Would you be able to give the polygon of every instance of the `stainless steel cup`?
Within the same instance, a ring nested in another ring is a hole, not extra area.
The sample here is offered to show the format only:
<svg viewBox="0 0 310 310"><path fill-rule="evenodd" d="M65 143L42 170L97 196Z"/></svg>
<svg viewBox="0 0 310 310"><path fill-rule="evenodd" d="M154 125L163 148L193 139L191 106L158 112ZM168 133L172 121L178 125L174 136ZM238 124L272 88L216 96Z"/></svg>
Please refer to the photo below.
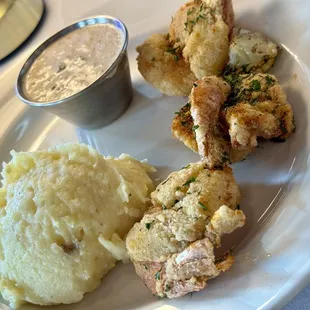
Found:
<svg viewBox="0 0 310 310"><path fill-rule="evenodd" d="M133 93L127 54L128 36L128 32L125 25L116 18L109 16L95 16L77 22L65 28L54 35L37 48L34 52L28 59L22 68L17 79L16 92L19 98L25 103L33 107L38 107L56 115L79 127L90 129L96 129L109 124L123 114L123 113L129 105L131 101ZM38 56L51 44L63 36L79 28L96 24L111 24L120 29L124 36L124 43L121 52L115 61L108 70L93 83L86 88L71 96L54 102L35 102L26 97L23 91L23 79L28 70Z"/></svg>

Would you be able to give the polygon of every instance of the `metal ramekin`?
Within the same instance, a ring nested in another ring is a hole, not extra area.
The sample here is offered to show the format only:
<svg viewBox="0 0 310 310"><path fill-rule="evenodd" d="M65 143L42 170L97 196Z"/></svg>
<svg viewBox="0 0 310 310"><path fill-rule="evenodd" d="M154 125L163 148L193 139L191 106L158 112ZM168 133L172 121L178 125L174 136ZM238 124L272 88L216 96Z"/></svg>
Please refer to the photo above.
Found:
<svg viewBox="0 0 310 310"><path fill-rule="evenodd" d="M127 54L128 34L126 27L122 22L115 18L110 16L96 16L81 20L65 28L57 33L47 40L33 52L22 68L17 79L16 90L18 97L25 103L33 107L39 107L62 118L79 127L90 129L96 129L109 124L120 116L130 104L133 93ZM22 84L24 75L33 63L36 58L51 44L63 36L79 28L96 24L111 24L121 30L124 36L124 41L122 49L118 57L106 72L86 88L71 96L57 101L49 102L35 102L24 96Z"/></svg>

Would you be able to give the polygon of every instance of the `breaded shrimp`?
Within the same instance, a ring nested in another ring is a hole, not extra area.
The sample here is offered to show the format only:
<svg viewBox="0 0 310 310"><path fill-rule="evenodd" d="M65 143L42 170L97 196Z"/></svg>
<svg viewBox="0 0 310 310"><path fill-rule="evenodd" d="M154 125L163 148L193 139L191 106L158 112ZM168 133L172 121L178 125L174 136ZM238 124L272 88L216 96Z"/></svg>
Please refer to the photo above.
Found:
<svg viewBox="0 0 310 310"><path fill-rule="evenodd" d="M171 41L183 48L183 56L190 64L190 68L197 78L201 78L204 76L217 75L224 67L228 59L229 41L229 36L233 26L234 16L231 0L204 0L200 1L192 1L182 6L177 12L173 18L169 30Z"/></svg>
<svg viewBox="0 0 310 310"><path fill-rule="evenodd" d="M257 138L261 137L265 139L270 139L274 138L281 139L285 139L291 135L295 128L292 108L287 101L285 93L275 77L270 74L257 74L239 75L234 91L227 104L232 106L228 108L225 113L225 117L229 127L229 134L233 148L241 150L248 148L252 148L257 146Z"/></svg>
<svg viewBox="0 0 310 310"><path fill-rule="evenodd" d="M207 164L211 168L215 166L222 165L225 161L229 161L230 144L224 137L220 127L219 129L219 113L222 106L226 100L228 95L230 92L230 85L223 80L214 76L203 78L195 83L195 85L192 89L190 97L191 107L191 113L193 120L193 129L196 137L198 152L201 158L206 160Z"/></svg>
<svg viewBox="0 0 310 310"><path fill-rule="evenodd" d="M200 80L196 81L192 89L188 104L179 111L172 124L172 131L174 136L200 155L207 163L210 168L223 165L225 163L230 161L230 156L231 148L229 139L225 136L225 132L220 123L220 111L230 91L230 86L223 79L213 76L207 77Z"/></svg>
<svg viewBox="0 0 310 310"><path fill-rule="evenodd" d="M234 14L231 0L220 0L222 1L214 0L213 1L207 0L202 1L200 0L195 0L186 3L180 7L173 17L169 28L170 40L173 42L175 42L183 49L187 43L192 31L194 26L199 19L203 19L202 11L204 6L208 6L214 9L214 8L218 7L219 12L222 16L222 18L228 27L230 33L232 33L234 22Z"/></svg>
<svg viewBox="0 0 310 310"><path fill-rule="evenodd" d="M137 47L138 57L137 56L138 68L144 79L165 94L171 96L188 96L193 84L193 82L197 79L191 71L189 64L185 62L180 48L172 46L167 36L160 34L154 34L142 44Z"/></svg>

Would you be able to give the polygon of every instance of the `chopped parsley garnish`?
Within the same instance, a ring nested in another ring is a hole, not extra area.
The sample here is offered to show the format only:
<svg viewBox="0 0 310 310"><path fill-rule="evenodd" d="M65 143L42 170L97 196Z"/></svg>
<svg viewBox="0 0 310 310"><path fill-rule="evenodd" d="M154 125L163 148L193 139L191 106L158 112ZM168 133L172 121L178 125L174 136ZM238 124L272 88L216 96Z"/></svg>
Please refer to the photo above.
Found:
<svg viewBox="0 0 310 310"><path fill-rule="evenodd" d="M226 152L224 152L222 158L221 164L225 164L225 163L230 161L229 154Z"/></svg>
<svg viewBox="0 0 310 310"><path fill-rule="evenodd" d="M165 287L165 292L168 292L170 289L170 287L167 283Z"/></svg>
<svg viewBox="0 0 310 310"><path fill-rule="evenodd" d="M170 34L168 32L165 36L165 39L168 40L170 39Z"/></svg>
<svg viewBox="0 0 310 310"><path fill-rule="evenodd" d="M199 201L198 203L201 208L202 206L203 210L205 210L206 212L207 208L206 205L205 205L201 202Z"/></svg>
<svg viewBox="0 0 310 310"><path fill-rule="evenodd" d="M189 124L185 121L181 121L181 125L183 126L187 126Z"/></svg>
<svg viewBox="0 0 310 310"><path fill-rule="evenodd" d="M186 108L190 108L191 106L191 102L188 102L185 106Z"/></svg>
<svg viewBox="0 0 310 310"><path fill-rule="evenodd" d="M181 46L178 46L174 48L169 48L165 51L168 53L169 53L174 56L174 60L177 61L179 60L179 56L176 54L180 47Z"/></svg>
<svg viewBox="0 0 310 310"><path fill-rule="evenodd" d="M257 80L252 80L251 83L251 89L255 91L257 91L261 90L261 85L259 81Z"/></svg>
<svg viewBox="0 0 310 310"><path fill-rule="evenodd" d="M284 120L281 120L280 127L281 130L283 135L287 134L288 133Z"/></svg>
<svg viewBox="0 0 310 310"><path fill-rule="evenodd" d="M168 208L163 204L162 205L162 209L165 210Z"/></svg>
<svg viewBox="0 0 310 310"><path fill-rule="evenodd" d="M149 223L146 223L145 226L148 231L151 227L151 225L153 222Z"/></svg>
<svg viewBox="0 0 310 310"><path fill-rule="evenodd" d="M194 125L192 128L193 131L197 130L199 127L199 125Z"/></svg>
<svg viewBox="0 0 310 310"><path fill-rule="evenodd" d="M234 74L227 74L229 75L224 75L224 79L227 80L225 81L232 85L234 85L238 80L238 76Z"/></svg>
<svg viewBox="0 0 310 310"><path fill-rule="evenodd" d="M241 72L244 73L248 73L251 68L251 64L244 64L246 65L242 65L240 69Z"/></svg>
<svg viewBox="0 0 310 310"><path fill-rule="evenodd" d="M177 186L176 190L178 191L182 188L180 186Z"/></svg>
<svg viewBox="0 0 310 310"><path fill-rule="evenodd" d="M155 277L156 280L160 280L161 273L162 267L160 270L156 272Z"/></svg>
<svg viewBox="0 0 310 310"><path fill-rule="evenodd" d="M192 9L188 9L187 11L187 15L188 15L192 14L194 10Z"/></svg>
<svg viewBox="0 0 310 310"><path fill-rule="evenodd" d="M179 46L178 46L174 48L168 48L167 51L168 53L175 54L176 52L179 48Z"/></svg>
<svg viewBox="0 0 310 310"><path fill-rule="evenodd" d="M268 86L270 86L274 84L275 82L275 80L268 75L266 77L266 82Z"/></svg>
<svg viewBox="0 0 310 310"><path fill-rule="evenodd" d="M175 112L174 114L178 115L182 114L180 112Z"/></svg>
<svg viewBox="0 0 310 310"><path fill-rule="evenodd" d="M196 181L196 177L192 177L184 183L183 186L189 186L191 183Z"/></svg>
<svg viewBox="0 0 310 310"><path fill-rule="evenodd" d="M187 169L191 166L190 165L189 163L187 166L182 167L182 169Z"/></svg>

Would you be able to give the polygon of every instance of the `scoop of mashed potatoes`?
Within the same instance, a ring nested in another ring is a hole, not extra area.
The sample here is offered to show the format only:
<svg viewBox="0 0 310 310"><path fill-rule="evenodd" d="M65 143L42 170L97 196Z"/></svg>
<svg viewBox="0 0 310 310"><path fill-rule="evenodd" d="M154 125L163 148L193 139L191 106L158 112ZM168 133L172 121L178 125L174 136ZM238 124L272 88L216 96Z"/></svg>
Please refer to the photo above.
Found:
<svg viewBox="0 0 310 310"><path fill-rule="evenodd" d="M114 266L116 261L125 257L123 238L136 221L141 219L148 206L150 193L153 189L153 184L147 173L155 169L134 159L128 155L123 155L118 158L104 157L95 150L85 145L73 144L66 144L43 151L12 153L12 160L2 168L2 187L0 191L0 290L4 298L9 301L13 309L26 302L42 305L79 302L84 294L95 289L104 275Z"/></svg>

